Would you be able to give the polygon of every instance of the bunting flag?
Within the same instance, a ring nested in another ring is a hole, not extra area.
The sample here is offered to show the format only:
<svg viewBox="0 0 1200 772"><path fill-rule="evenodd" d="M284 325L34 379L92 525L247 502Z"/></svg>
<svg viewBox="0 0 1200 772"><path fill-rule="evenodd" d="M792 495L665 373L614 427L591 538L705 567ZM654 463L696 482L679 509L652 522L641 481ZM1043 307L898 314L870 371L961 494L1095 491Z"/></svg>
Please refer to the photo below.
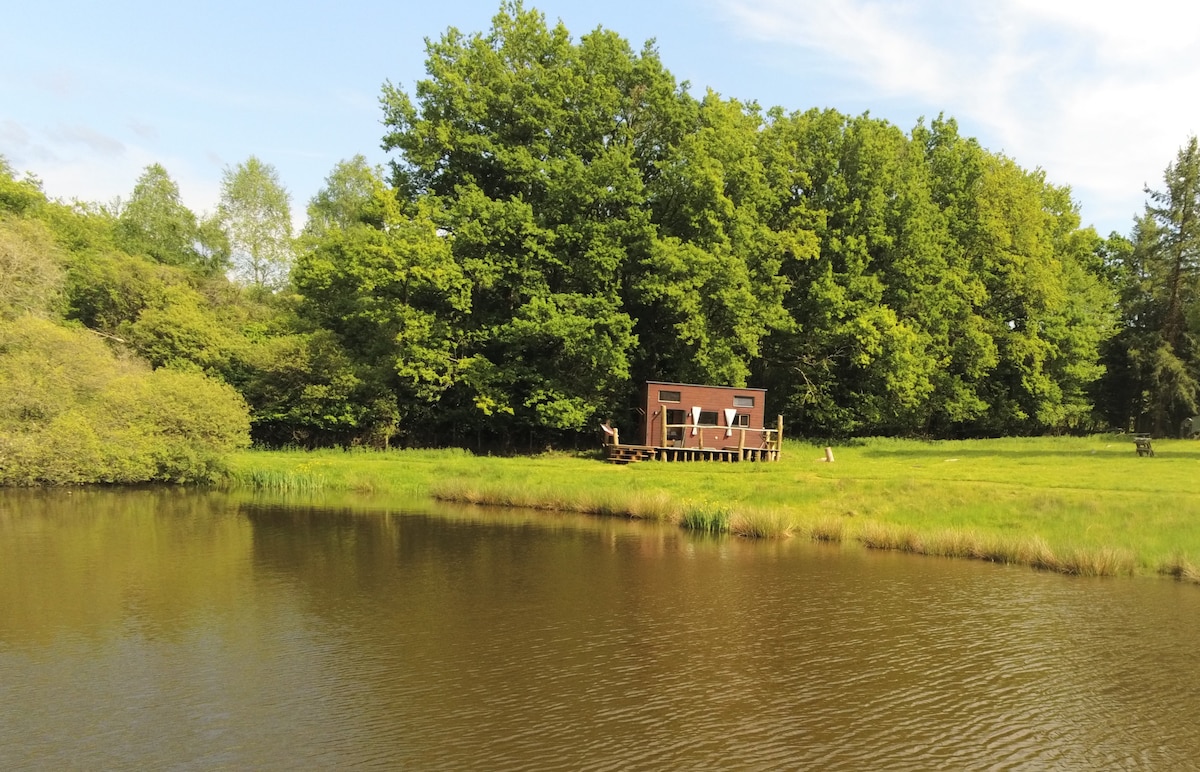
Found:
<svg viewBox="0 0 1200 772"><path fill-rule="evenodd" d="M725 434L726 438L732 436L732 430L735 419L737 415L737 408L725 408L724 412L727 424L727 429Z"/></svg>
<svg viewBox="0 0 1200 772"><path fill-rule="evenodd" d="M692 436L696 435L698 431L698 423L701 411L701 407L697 406L693 406L691 410L693 427L692 425Z"/></svg>

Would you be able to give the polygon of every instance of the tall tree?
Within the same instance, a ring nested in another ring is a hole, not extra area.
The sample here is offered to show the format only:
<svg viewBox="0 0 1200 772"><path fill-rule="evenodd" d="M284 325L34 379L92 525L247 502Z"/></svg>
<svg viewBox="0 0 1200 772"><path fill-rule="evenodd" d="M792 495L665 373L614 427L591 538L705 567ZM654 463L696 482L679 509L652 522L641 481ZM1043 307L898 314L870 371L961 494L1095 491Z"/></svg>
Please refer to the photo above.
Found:
<svg viewBox="0 0 1200 772"><path fill-rule="evenodd" d="M649 254L639 265L634 300L646 376L744 386L750 373L750 363L761 355L761 342L768 331L788 324L781 302L788 282L778 274L786 242L764 222L776 203L757 147L762 118L758 106L725 99L710 91L697 107L695 128L665 151L646 187L657 234Z"/></svg>
<svg viewBox="0 0 1200 772"><path fill-rule="evenodd" d="M121 208L116 225L116 233L119 246L129 253L145 255L160 263L188 268L208 274L219 273L228 267L228 245L222 234L207 223L201 223L193 212L182 203L178 187L161 164L148 165L138 180L129 199Z"/></svg>
<svg viewBox="0 0 1200 772"><path fill-rule="evenodd" d="M444 399L461 411L463 422L503 436L522 430L553 432L583 429L597 413L609 415L625 401L636 344L626 300L633 295L637 269L651 252L654 236L645 187L670 147L687 130L694 105L648 45L639 55L613 33L599 29L574 42L561 23L549 28L541 14L513 1L502 5L489 33L465 36L454 30L428 45L427 78L417 84L415 100L389 84L384 90L386 148L401 152L393 164L393 184L412 209L421 198L469 283L471 300L463 325L462 379Z"/></svg>
<svg viewBox="0 0 1200 772"><path fill-rule="evenodd" d="M339 162L326 178L325 184L307 205L307 221L302 235L308 237L319 237L335 227L344 229L362 221L366 208L370 206L381 175L379 171L370 167L363 155L359 154L350 159Z"/></svg>
<svg viewBox="0 0 1200 772"><path fill-rule="evenodd" d="M370 200L362 206L363 221L328 228L321 236L311 238L297 260L292 280L304 299L300 312L334 334L358 366L364 392L374 392L373 402L390 393L391 410L381 413L383 422L401 420L400 429L412 435L430 427L428 409L461 374L463 348L461 320L470 303L469 287L446 242L426 212L410 218L402 214L394 194L375 178ZM359 417L364 421L380 421L377 411ZM382 427L362 425L364 431L378 431Z"/></svg>
<svg viewBox="0 0 1200 772"><path fill-rule="evenodd" d="M1161 268L1161 292L1165 306L1162 328L1163 339L1177 356L1184 354L1185 338L1189 333L1186 322L1186 310L1196 298L1196 282L1200 269L1200 148L1194 135L1177 154L1176 161L1168 166L1164 173L1165 190L1146 190L1151 202L1147 207L1147 214L1158 224L1157 237L1150 246L1152 258Z"/></svg>
<svg viewBox="0 0 1200 772"><path fill-rule="evenodd" d="M1200 292L1200 146L1193 135L1165 170L1163 190L1146 189L1148 199L1144 214L1137 220L1130 242L1117 241L1108 261L1121 287L1123 321L1120 334L1109 349L1110 374L1106 382L1110 420L1121 425L1132 423L1161 435L1171 433L1183 419L1200 411L1200 307L1196 302Z"/></svg>
<svg viewBox="0 0 1200 772"><path fill-rule="evenodd" d="M776 110L763 140L779 202L769 219L788 239L781 270L791 284L783 302L794 324L771 334L761 368L785 415L822 433L910 431L918 427L930 402L937 365L932 343L941 313L932 313L939 304L913 289L938 275L926 262L940 257L939 221L930 200L923 161L898 128L867 116L850 118L833 111L813 111L787 116Z"/></svg>
<svg viewBox="0 0 1200 772"><path fill-rule="evenodd" d="M290 196L280 182L276 168L251 155L245 162L224 170L221 185L221 198L218 210L219 218L229 236L234 270L239 279L256 287L272 289L280 287L286 280L292 256L292 232Z"/></svg>

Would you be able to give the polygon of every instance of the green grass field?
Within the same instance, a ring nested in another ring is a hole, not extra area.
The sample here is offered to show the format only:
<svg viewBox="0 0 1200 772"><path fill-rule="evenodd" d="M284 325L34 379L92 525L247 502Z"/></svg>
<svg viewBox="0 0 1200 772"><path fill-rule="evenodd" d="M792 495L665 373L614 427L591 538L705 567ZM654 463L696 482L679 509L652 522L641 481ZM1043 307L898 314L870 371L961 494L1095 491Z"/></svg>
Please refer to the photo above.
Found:
<svg viewBox="0 0 1200 772"><path fill-rule="evenodd" d="M372 452L246 452L233 457L230 485L284 492L351 491L472 503L554 509L660 520L703 530L766 538L799 537L915 552L1026 564L1066 573L1103 576L1161 573L1200 582L1200 441L1156 440L1154 458L1139 458L1129 437L1098 436L1085 438L1043 438L928 442L874 439L834 447L835 463L825 463L823 448L789 441L778 463L645 463L615 467L595 458L558 454L514 458L478 457L456 450Z"/></svg>

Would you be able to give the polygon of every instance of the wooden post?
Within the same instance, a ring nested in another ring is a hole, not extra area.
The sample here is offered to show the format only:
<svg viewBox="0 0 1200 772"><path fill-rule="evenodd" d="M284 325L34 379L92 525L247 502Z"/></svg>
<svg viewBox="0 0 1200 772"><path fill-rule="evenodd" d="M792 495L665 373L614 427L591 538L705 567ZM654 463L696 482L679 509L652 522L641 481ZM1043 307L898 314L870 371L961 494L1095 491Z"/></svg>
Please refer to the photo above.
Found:
<svg viewBox="0 0 1200 772"><path fill-rule="evenodd" d="M776 460L780 457L782 449L783 418L780 414L779 414L777 417L776 442Z"/></svg>
<svg viewBox="0 0 1200 772"><path fill-rule="evenodd" d="M746 428L741 426L739 435L738 454L739 460L743 459L745 454Z"/></svg>
<svg viewBox="0 0 1200 772"><path fill-rule="evenodd" d="M667 426L666 407L660 409L660 427L661 435L659 439L660 441L660 446L665 447L667 446Z"/></svg>
<svg viewBox="0 0 1200 772"><path fill-rule="evenodd" d="M618 429L615 427L613 427L612 432L612 446L618 446L620 445Z"/></svg>
<svg viewBox="0 0 1200 772"><path fill-rule="evenodd" d="M703 442L704 434L704 427L698 427L698 445L699 449L703 450L704 446Z"/></svg>

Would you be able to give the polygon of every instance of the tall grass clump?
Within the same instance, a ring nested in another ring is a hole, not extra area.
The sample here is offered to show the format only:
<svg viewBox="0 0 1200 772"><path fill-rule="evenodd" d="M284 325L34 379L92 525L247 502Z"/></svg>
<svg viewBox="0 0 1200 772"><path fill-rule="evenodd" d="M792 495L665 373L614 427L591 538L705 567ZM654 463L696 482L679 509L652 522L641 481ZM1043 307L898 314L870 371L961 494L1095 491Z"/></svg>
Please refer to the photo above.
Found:
<svg viewBox="0 0 1200 772"><path fill-rule="evenodd" d="M1013 546L1012 558L1005 562L1029 565L1038 569L1056 572L1064 572L1066 564L1060 560L1045 539L1039 536L1017 540Z"/></svg>
<svg viewBox="0 0 1200 772"><path fill-rule="evenodd" d="M945 557L968 558L977 558L982 554L981 538L978 534L964 529L956 528L939 530L925 538L925 548L926 554Z"/></svg>
<svg viewBox="0 0 1200 772"><path fill-rule="evenodd" d="M1032 537L990 535L970 544L971 552L966 556L994 563L1027 565L1041 570L1062 571L1063 565L1047 542L1039 536Z"/></svg>
<svg viewBox="0 0 1200 772"><path fill-rule="evenodd" d="M732 513L728 506L707 502L686 505L680 519L680 525L687 529L716 534L729 532Z"/></svg>
<svg viewBox="0 0 1200 772"><path fill-rule="evenodd" d="M796 526L793 518L787 514L776 510L758 510L753 509L732 514L729 521L729 529L731 533L740 536L754 538L785 538L791 535Z"/></svg>
<svg viewBox="0 0 1200 772"><path fill-rule="evenodd" d="M323 475L300 471L269 469L250 469L248 470L239 470L231 474L230 479L234 486L279 493L312 493L324 491L327 487L327 480Z"/></svg>
<svg viewBox="0 0 1200 772"><path fill-rule="evenodd" d="M599 487L573 491L565 487L552 485L532 486L524 482L496 480L483 483L457 478L435 482L429 489L429 495L436 500L486 506L516 506L533 509L545 509L680 524L684 514L683 505L665 490L630 490L626 488Z"/></svg>
<svg viewBox="0 0 1200 772"><path fill-rule="evenodd" d="M660 490L653 491L640 491L629 494L626 503L626 515L633 518L661 522L673 522L678 523L681 517L681 513L678 505L672 497L665 492Z"/></svg>
<svg viewBox="0 0 1200 772"><path fill-rule="evenodd" d="M895 550L923 554L925 550L924 544L920 536L914 530L894 525L871 521L863 525L860 529L857 536L858 541L870 549Z"/></svg>
<svg viewBox="0 0 1200 772"><path fill-rule="evenodd" d="M1113 548L1071 550L1062 557L1058 570L1064 573L1087 577L1099 577L1132 576L1135 572L1136 562L1132 554L1126 550Z"/></svg>
<svg viewBox="0 0 1200 772"><path fill-rule="evenodd" d="M679 524L682 514L679 504L663 491L624 491L603 490L595 491L564 503L563 509L604 516L629 518L657 522L669 522Z"/></svg>
<svg viewBox="0 0 1200 772"><path fill-rule="evenodd" d="M1177 552L1159 566L1159 572L1166 575L1171 576L1179 580L1194 583L1200 583L1200 569L1183 554Z"/></svg>
<svg viewBox="0 0 1200 772"><path fill-rule="evenodd" d="M834 543L840 543L845 540L847 531L847 524L844 517L826 516L817 519L809 524L806 530L810 538L815 541Z"/></svg>
<svg viewBox="0 0 1200 772"><path fill-rule="evenodd" d="M504 485L479 484L459 479L436 483L429 488L430 496L436 500L463 503L482 506L515 507L534 509L561 509L560 502L546 496L537 494L527 489L519 489Z"/></svg>

